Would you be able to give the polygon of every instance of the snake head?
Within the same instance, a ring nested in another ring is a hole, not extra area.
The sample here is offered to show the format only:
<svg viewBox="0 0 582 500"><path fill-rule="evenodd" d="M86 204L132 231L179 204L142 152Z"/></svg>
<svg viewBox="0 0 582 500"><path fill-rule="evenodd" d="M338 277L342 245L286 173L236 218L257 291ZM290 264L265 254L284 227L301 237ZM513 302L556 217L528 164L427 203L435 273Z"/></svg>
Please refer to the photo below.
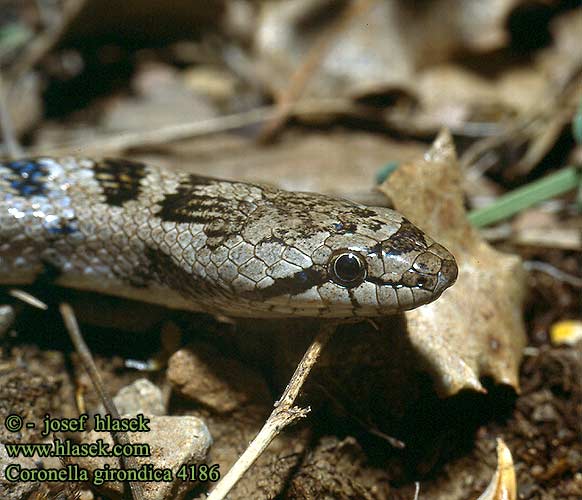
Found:
<svg viewBox="0 0 582 500"><path fill-rule="evenodd" d="M371 244L367 235L353 233L348 240L345 235L331 235L325 245L332 249L325 265L329 284L323 286L335 295L335 301L351 305L354 316L379 316L409 310L436 300L444 290L453 284L457 278L458 270L454 257L441 245L437 243L406 219L395 212L384 209L376 208L377 215L375 218L377 243ZM399 226L394 232L394 224ZM383 237L382 230L387 230Z"/></svg>
<svg viewBox="0 0 582 500"><path fill-rule="evenodd" d="M266 276L253 289L243 293L252 309L267 308L270 314L281 316L314 316L338 318L351 317L378 317L408 310L433 301L455 282L458 271L454 257L442 246L437 243L397 212L384 208L366 207L342 200L294 192L293 204L285 204L285 210L266 210L268 217L261 220L260 209L255 214L259 220L244 227L249 236L263 232L261 228L269 227L269 237L257 242L255 248L255 257L270 262L265 271Z"/></svg>
<svg viewBox="0 0 582 500"><path fill-rule="evenodd" d="M203 309L235 317L378 317L411 309L435 300L457 278L457 265L450 253L397 212L384 208L368 207L344 200L311 193L289 192L265 186L189 176L181 187L163 199L156 214L162 221L162 229L154 232L161 250L151 262L159 262L162 252L175 262L162 265L156 275L173 289L180 290L183 296L203 305ZM167 230L184 231L174 238L176 243L171 249L163 231L167 224Z"/></svg>

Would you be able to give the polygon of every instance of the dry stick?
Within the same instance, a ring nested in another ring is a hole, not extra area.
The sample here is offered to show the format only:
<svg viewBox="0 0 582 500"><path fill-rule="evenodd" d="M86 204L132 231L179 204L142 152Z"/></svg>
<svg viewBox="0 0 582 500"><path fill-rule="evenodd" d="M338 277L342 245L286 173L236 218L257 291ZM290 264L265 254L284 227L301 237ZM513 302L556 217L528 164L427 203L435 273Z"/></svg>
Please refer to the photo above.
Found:
<svg viewBox="0 0 582 500"><path fill-rule="evenodd" d="M294 102L298 100L317 68L321 63L339 34L346 28L351 20L367 11L378 0L355 0L347 6L336 21L325 31L311 48L303 62L292 75L289 86L277 97L277 113L273 120L265 125L259 136L259 142L264 143L270 142L289 118Z"/></svg>
<svg viewBox="0 0 582 500"><path fill-rule="evenodd" d="M88 374L107 412L115 419L119 419L120 415L113 401L106 390L91 353L82 335L75 315L71 306L66 303L62 303L59 307L59 309L70 337L78 354L81 358L82 363ZM129 482L131 492L134 500L144 500L145 496L142 484L138 482ZM129 440L126 433L118 432L111 432L112 436L115 442L123 445L130 444ZM120 457L123 468L126 469L133 465L134 459L129 457Z"/></svg>
<svg viewBox="0 0 582 500"><path fill-rule="evenodd" d="M47 310L48 308L47 304L43 302L38 298L23 290L19 289L11 289L8 293L13 297L33 307L43 310Z"/></svg>
<svg viewBox="0 0 582 500"><path fill-rule="evenodd" d="M92 140L90 144L81 143L65 145L52 149L43 148L43 154L55 155L71 153L77 150L103 152L101 151L123 150L140 147L163 144L235 129L261 122L274 113L273 107L260 107L245 112L208 119L189 123L164 126L157 129L119 134L99 140Z"/></svg>
<svg viewBox="0 0 582 500"><path fill-rule="evenodd" d="M570 285L576 288L582 289L582 278L566 272L548 263L539 261L526 261L522 264L527 271L535 270L547 274L556 280Z"/></svg>
<svg viewBox="0 0 582 500"><path fill-rule="evenodd" d="M255 438L233 466L210 493L206 500L223 500L245 473L254 463L271 442L285 427L306 416L311 408L292 407L311 370L316 363L322 350L337 328L337 322L329 322L322 325L318 334L309 347L295 371L281 398L275 403L273 411Z"/></svg>
<svg viewBox="0 0 582 500"><path fill-rule="evenodd" d="M419 482L415 482L415 491L414 500L419 500L420 488L420 484Z"/></svg>
<svg viewBox="0 0 582 500"><path fill-rule="evenodd" d="M505 129L502 133L476 141L465 151L459 160L462 168L467 171L466 179L475 179L480 177L497 162L483 162L483 159L495 149L510 141L521 140L524 145L532 138L537 130L546 127L549 115L556 115L556 108L563 117L562 122L567 121L576 108L580 94L580 81L582 73L582 65L581 65L561 83L551 83L551 87L548 91L550 98L548 102L544 102L531 108L530 110L515 118L505 125ZM533 158L540 155L536 149L529 146L520 161L525 165L533 165Z"/></svg>
<svg viewBox="0 0 582 500"><path fill-rule="evenodd" d="M44 147L38 151L33 150L30 155L49 155L56 156L75 153L81 151L85 154L95 151L99 153L139 148L174 142L238 129L243 127L260 123L275 117L277 112L275 106L266 106L239 113L212 118L191 123L169 125L161 127L155 130L134 132L118 134L100 139L92 139L90 143L80 142L69 144L64 144L51 148ZM356 111L354 105L345 99L323 99L319 100L306 100L298 102L292 108L294 113L300 116L306 116L312 114L349 112Z"/></svg>
<svg viewBox="0 0 582 500"><path fill-rule="evenodd" d="M0 129L6 148L8 155L11 159L22 157L23 153L22 149L16 137L12 120L7 104L3 79L0 74Z"/></svg>

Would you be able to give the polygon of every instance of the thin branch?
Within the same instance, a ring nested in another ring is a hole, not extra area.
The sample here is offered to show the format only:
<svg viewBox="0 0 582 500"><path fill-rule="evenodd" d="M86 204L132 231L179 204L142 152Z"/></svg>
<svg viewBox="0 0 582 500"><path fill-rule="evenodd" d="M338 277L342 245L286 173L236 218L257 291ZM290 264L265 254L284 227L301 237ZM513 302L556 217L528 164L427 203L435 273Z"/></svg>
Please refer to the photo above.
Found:
<svg viewBox="0 0 582 500"><path fill-rule="evenodd" d="M316 363L322 350L336 330L337 323L329 322L321 325L320 330L301 360L294 373L281 398L275 403L273 411L255 438L233 466L210 493L206 500L223 500L236 484L254 463L277 435L287 426L306 416L311 408L300 408L293 405L311 370Z"/></svg>
<svg viewBox="0 0 582 500"><path fill-rule="evenodd" d="M4 83L1 74L0 77L0 130L8 155L12 160L23 156L23 151L16 137L14 126L7 102Z"/></svg>
<svg viewBox="0 0 582 500"><path fill-rule="evenodd" d="M266 106L239 113L217 117L190 123L167 125L154 130L149 130L117 134L99 139L93 139L90 143L80 142L65 144L50 148L44 147L37 151L30 151L31 156L46 155L58 156L70 154L76 154L81 151L85 154L93 152L99 153L149 147L235 130L248 126L260 124L275 117L278 111L275 106ZM300 116L318 115L324 113L358 113L357 107L346 99L319 99L317 100L306 100L295 103L293 107L293 114Z"/></svg>
<svg viewBox="0 0 582 500"><path fill-rule="evenodd" d="M72 307L66 303L62 303L59 308L68 332L75 348L107 412L115 419L119 419L120 415L112 399L105 388L103 381L100 375L91 353L82 335ZM129 482L130 489L134 500L143 500L145 497L143 486L140 482ZM120 432L112 432L112 436L115 442L121 444L129 444L129 440L126 433ZM127 469L133 465L134 459L129 457L120 457L123 468Z"/></svg>
<svg viewBox="0 0 582 500"><path fill-rule="evenodd" d="M420 490L420 484L417 480L417 482L415 482L415 491L414 500L419 500Z"/></svg>
<svg viewBox="0 0 582 500"><path fill-rule="evenodd" d="M273 107L260 107L245 112L197 121L190 123L168 125L152 130L146 130L117 134L102 139L92 140L90 144L85 143L67 144L53 148L42 148L42 154L55 155L70 154L81 150L85 153L89 152L117 151L164 144L236 129L262 122L267 117L274 113Z"/></svg>
<svg viewBox="0 0 582 500"><path fill-rule="evenodd" d="M389 445L397 449L402 449L406 448L406 444L402 441L387 434L381 431L372 423L366 421L354 412L349 412L338 398L325 387L319 387L328 397L334 401L336 405L341 406L345 413L370 434L388 442ZM377 330L378 326L373 321L368 320ZM341 392L341 388L336 385L336 390Z"/></svg>
<svg viewBox="0 0 582 500"><path fill-rule="evenodd" d="M575 111L580 95L580 78L582 70L582 66L576 66L570 75L561 82L552 81L548 83L548 99L544 100L527 111L506 123L498 124L505 129L502 133L476 141L468 147L459 160L462 169L466 171L466 177L468 181L479 178L490 168L498 163L498 154L496 150L511 143L513 148L527 146L526 150L510 169L515 174L519 173L523 175L536 164L547 151L548 147L547 141L554 143L554 138L549 140L547 134L552 131L548 127L548 121L552 122L553 126L561 130L564 123L570 120Z"/></svg>
<svg viewBox="0 0 582 500"><path fill-rule="evenodd" d="M48 308L47 304L43 302L38 298L23 290L17 289L10 289L8 294L17 299L33 307L43 310L47 310Z"/></svg>
<svg viewBox="0 0 582 500"><path fill-rule="evenodd" d="M526 261L524 264L525 269L529 271L538 271L544 273L561 282L566 283L576 288L582 288L582 278L568 273L546 262L534 261Z"/></svg>

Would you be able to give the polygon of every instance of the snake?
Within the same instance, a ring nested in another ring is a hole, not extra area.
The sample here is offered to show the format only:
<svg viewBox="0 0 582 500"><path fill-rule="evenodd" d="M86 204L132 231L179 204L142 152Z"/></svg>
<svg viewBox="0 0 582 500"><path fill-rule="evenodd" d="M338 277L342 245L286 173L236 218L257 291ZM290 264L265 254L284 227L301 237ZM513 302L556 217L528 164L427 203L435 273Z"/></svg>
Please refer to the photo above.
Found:
<svg viewBox="0 0 582 500"><path fill-rule="evenodd" d="M373 318L402 312L432 302L456 281L458 270L452 254L397 211L381 207L371 207L320 194L287 191L266 185L224 180L158 167L126 159L105 159L41 157L0 161L0 285L28 285L47 275L55 285L133 299L174 308L231 317L272 318L301 317L339 318Z"/></svg>

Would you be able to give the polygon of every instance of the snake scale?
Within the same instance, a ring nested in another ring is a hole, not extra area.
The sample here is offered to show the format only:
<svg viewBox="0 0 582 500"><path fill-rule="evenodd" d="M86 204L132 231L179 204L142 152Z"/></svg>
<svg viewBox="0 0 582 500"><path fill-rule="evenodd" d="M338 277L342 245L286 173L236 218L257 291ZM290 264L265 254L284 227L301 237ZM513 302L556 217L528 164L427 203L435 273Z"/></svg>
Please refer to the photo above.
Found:
<svg viewBox="0 0 582 500"><path fill-rule="evenodd" d="M396 211L384 208L370 207L318 194L290 192L263 185L227 181L167 170L127 160L102 159L44 158L0 162L0 285L29 284L51 269L58 285L106 293L177 308L235 317L376 317L407 310L435 300L457 278L457 266L451 254Z"/></svg>

